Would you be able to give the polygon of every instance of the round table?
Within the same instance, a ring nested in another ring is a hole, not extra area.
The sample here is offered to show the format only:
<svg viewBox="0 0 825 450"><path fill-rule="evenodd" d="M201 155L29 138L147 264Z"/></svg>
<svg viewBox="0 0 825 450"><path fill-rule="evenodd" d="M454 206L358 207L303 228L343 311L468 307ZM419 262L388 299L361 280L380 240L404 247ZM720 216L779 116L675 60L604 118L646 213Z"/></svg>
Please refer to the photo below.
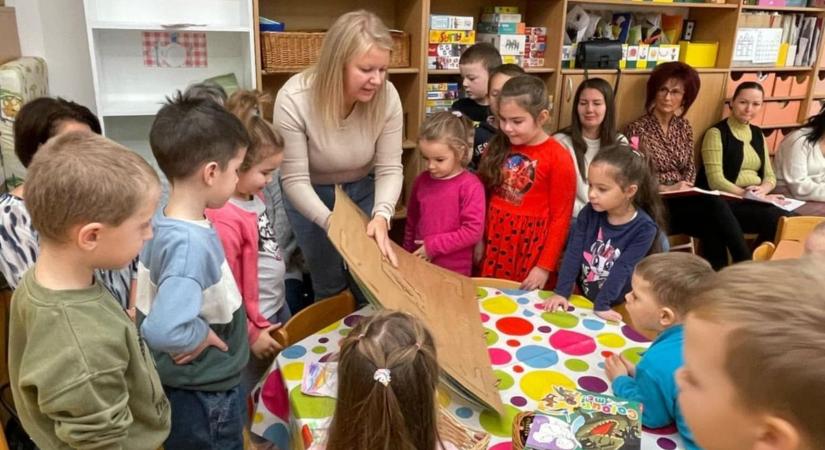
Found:
<svg viewBox="0 0 825 450"><path fill-rule="evenodd" d="M567 312L545 312L542 308L543 300L553 294L546 291L525 291L478 288L479 305L491 362L495 374L500 381L498 386L505 409L505 417L500 421L497 415L465 400L447 388L439 388L438 401L469 428L486 431L491 434L489 450L511 450L512 419L519 411L532 410L554 385L583 389L599 393L613 394L604 372L604 358L612 354L622 354L635 363L651 342L623 323L607 323L593 313L592 303L580 296L571 297L572 309ZM303 439L322 437L334 409L335 399L303 395L300 389L305 363L328 360L338 349L338 343L362 317L372 313L372 307L366 307L281 352L254 393L256 405L252 432L274 443L282 450L290 448L290 435L294 436L291 448L303 448ZM641 449L648 450L670 450L683 448L673 427L661 430L644 430Z"/></svg>

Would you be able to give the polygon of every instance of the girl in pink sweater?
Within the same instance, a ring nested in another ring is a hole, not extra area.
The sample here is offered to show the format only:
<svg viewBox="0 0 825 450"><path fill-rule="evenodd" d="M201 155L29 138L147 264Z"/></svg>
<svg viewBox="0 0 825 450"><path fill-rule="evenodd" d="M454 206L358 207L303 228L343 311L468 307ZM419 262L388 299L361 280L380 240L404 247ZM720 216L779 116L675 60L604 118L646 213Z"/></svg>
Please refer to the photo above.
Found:
<svg viewBox="0 0 825 450"><path fill-rule="evenodd" d="M420 257L444 268L469 276L472 270L473 248L482 239L485 220L485 196L484 187L475 175L466 169L472 155L474 131L472 122L459 111L437 113L428 117L422 125L419 137L419 149L428 169L419 175L413 185L408 207L404 243L404 248Z"/></svg>
<svg viewBox="0 0 825 450"><path fill-rule="evenodd" d="M238 91L229 98L226 107L241 120L249 134L251 142L239 171L239 180L231 199L220 209L208 209L206 213L221 240L227 261L241 294L246 313L249 343L252 354L242 376L241 386L244 394L248 395L260 379L281 347L270 334L290 318L291 314L285 300L284 285L285 265L275 235L274 229L267 216L261 194L264 187L270 183L283 158L283 140L273 127L257 114L260 97L256 91Z"/></svg>

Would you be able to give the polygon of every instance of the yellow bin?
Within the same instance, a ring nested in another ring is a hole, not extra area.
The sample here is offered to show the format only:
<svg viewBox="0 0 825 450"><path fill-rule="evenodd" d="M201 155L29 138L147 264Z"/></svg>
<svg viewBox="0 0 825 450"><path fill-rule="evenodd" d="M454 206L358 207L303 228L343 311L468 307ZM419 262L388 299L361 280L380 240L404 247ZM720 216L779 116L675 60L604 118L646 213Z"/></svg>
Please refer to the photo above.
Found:
<svg viewBox="0 0 825 450"><path fill-rule="evenodd" d="M716 62L719 42L680 41L680 45L679 60L695 68L712 68L716 66Z"/></svg>

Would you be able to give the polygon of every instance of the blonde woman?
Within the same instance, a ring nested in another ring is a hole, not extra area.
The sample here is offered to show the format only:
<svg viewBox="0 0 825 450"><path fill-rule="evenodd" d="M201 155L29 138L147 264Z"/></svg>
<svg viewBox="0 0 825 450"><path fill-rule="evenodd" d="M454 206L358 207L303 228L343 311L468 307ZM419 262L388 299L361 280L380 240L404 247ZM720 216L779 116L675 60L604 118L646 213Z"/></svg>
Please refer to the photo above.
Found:
<svg viewBox="0 0 825 450"><path fill-rule="evenodd" d="M398 91L386 80L392 42L388 29L375 14L361 10L348 13L340 17L327 32L317 64L287 81L275 101L274 122L284 138L285 146L281 176L287 213L310 270L316 298L323 298L339 293L347 287L347 280L341 257L325 236L334 202L334 185L341 185L347 193L371 219L366 230L392 264L398 265L390 244L388 229L403 182L402 162L402 109Z"/></svg>

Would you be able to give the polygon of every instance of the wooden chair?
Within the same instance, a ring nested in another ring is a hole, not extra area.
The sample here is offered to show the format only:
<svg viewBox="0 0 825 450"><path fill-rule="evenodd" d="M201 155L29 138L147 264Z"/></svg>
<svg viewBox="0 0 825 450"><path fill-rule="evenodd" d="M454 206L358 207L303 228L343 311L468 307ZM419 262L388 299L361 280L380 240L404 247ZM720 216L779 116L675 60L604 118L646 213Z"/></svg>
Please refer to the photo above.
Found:
<svg viewBox="0 0 825 450"><path fill-rule="evenodd" d="M773 243L769 242L764 242L757 247L753 252L752 257L754 261L766 261L771 259L771 257L776 249L776 247Z"/></svg>
<svg viewBox="0 0 825 450"><path fill-rule="evenodd" d="M670 246L670 251L682 251L690 253L696 255L696 247L694 238L688 235L684 234L677 234L675 235L669 235L668 239Z"/></svg>
<svg viewBox="0 0 825 450"><path fill-rule="evenodd" d="M292 317L279 329L272 332L272 337L285 348L319 331L325 327L341 319L354 312L356 308L356 301L350 290L346 290L334 296L319 300L302 310Z"/></svg>
<svg viewBox="0 0 825 450"><path fill-rule="evenodd" d="M782 240L791 240L800 242L804 242L813 229L817 225L825 220L825 217L813 216L797 216L795 217L781 217L778 223L777 232L775 239L776 244Z"/></svg>
<svg viewBox="0 0 825 450"><path fill-rule="evenodd" d="M501 289L520 289L520 283L510 280L494 278L478 277L473 277L472 279L476 287L487 287Z"/></svg>

